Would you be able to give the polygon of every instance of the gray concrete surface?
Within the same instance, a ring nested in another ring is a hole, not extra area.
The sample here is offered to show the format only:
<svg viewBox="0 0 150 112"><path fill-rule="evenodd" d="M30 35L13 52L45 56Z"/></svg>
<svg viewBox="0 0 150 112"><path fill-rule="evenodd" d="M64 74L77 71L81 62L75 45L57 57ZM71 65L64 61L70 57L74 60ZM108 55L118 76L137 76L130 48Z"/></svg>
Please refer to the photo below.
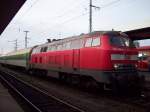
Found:
<svg viewBox="0 0 150 112"><path fill-rule="evenodd" d="M22 109L18 104L8 92L8 91L0 82L0 112L24 112Z"/></svg>

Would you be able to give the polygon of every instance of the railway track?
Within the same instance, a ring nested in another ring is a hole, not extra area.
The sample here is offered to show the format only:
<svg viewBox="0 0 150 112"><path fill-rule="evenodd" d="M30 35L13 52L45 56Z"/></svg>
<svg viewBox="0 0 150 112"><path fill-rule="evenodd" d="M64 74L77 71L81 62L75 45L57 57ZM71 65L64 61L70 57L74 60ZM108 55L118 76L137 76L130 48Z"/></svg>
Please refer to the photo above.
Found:
<svg viewBox="0 0 150 112"><path fill-rule="evenodd" d="M121 104L122 105L117 104L120 109L120 107L122 108L126 108L126 107L128 108L127 111L122 111L125 112L149 112L150 110L149 105L150 107L150 97L142 97L143 98L135 97L128 97L130 98L126 97L116 97L109 94L108 96L107 94L105 95L101 94L103 97L104 102L107 102L107 99L110 99L112 104L112 105L116 105L117 102ZM9 71L7 72L12 73L15 75L13 76L17 76L19 75L19 78L22 76L20 75L18 73L11 71L13 72ZM100 100L98 101L102 100L100 96L100 98L98 97L97 96L97 100ZM150 91L147 91L148 95L149 96L150 96ZM37 79L33 77L32 81L33 80L35 80ZM99 103L100 105L100 103L96 101L97 105ZM117 110L116 110L115 112L121 112ZM108 107L110 106L106 105L104 106ZM42 87L42 88L40 87L41 89L45 89ZM48 91L47 89L44 90ZM96 96L98 95L97 93ZM6 70L5 68L4 70ZM95 97L95 94L94 95Z"/></svg>
<svg viewBox="0 0 150 112"><path fill-rule="evenodd" d="M48 94L37 88L15 77L11 74L8 72L0 71L0 77L3 82L14 92L18 95L26 102L28 106L30 106L31 111L38 112L84 112L83 110L79 109L79 108L72 105L57 98Z"/></svg>

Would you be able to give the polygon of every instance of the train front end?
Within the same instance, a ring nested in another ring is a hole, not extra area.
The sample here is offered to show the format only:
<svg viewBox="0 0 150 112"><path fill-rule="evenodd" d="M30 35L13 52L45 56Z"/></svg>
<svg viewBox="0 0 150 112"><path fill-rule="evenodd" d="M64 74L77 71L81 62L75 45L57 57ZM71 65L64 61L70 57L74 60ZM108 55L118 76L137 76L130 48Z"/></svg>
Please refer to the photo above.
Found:
<svg viewBox="0 0 150 112"><path fill-rule="evenodd" d="M104 35L104 42L102 47L107 49L104 50L105 54L103 58L105 59L103 60L108 60L106 61L108 62L103 64L105 69L107 69L106 71L109 77L109 82L114 91L116 89L123 92L123 91L127 91L126 89L130 89L128 91L137 91L137 92L141 91L141 87L143 78L142 77L138 75L137 69L138 59L138 53L135 48L132 41L129 38L126 34L118 32L115 33L111 33L111 34Z"/></svg>

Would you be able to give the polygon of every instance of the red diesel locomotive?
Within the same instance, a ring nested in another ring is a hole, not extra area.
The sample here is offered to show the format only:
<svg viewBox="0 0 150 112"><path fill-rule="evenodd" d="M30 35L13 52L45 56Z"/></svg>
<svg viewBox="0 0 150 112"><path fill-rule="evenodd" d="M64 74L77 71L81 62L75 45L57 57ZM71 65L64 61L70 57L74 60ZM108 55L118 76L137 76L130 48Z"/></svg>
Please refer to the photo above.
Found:
<svg viewBox="0 0 150 112"><path fill-rule="evenodd" d="M120 88L118 87L125 88L131 86L138 87L140 84L140 77L137 73L136 66L137 68L137 59L138 53L134 47L132 42L126 34L120 32L114 31L98 31L87 34L85 34L78 36L71 37L37 46L33 48L32 49L30 53L29 64L30 66L28 67L30 71L38 72L45 74L50 71L55 71L59 73L55 75L52 76L65 80L71 79L72 80L79 79L80 81L84 81L84 83L89 82L97 82L95 83L105 86L103 87L114 88Z"/></svg>

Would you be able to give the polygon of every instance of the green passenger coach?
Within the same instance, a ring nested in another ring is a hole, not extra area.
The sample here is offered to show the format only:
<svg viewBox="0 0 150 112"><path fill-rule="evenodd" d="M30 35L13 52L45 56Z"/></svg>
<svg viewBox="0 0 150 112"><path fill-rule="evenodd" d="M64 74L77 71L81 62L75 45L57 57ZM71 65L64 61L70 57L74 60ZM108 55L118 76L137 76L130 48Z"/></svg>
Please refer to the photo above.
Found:
<svg viewBox="0 0 150 112"><path fill-rule="evenodd" d="M20 66L21 67L28 68L29 63L28 59L29 61L29 55L31 51L31 48L26 48L28 49L23 49L9 53L5 55L0 57L0 62L3 63L10 65Z"/></svg>

